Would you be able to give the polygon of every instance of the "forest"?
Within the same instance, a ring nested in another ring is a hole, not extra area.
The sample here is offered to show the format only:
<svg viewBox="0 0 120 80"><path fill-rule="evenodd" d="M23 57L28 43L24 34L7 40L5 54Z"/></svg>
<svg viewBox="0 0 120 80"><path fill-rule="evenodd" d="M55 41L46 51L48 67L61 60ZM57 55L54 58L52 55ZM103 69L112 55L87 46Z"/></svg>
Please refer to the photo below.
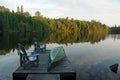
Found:
<svg viewBox="0 0 120 80"><path fill-rule="evenodd" d="M47 25L43 22L42 22L39 20L35 19L31 16L30 16L29 12L23 12L23 6L21 6L21 11L19 7L17 7L17 11L15 12L12 10L11 12L9 9L4 7L5 6L0 6L0 32L6 31L11 32L20 32L33 31L34 33L34 31L49 30L50 29L49 25Z"/></svg>
<svg viewBox="0 0 120 80"><path fill-rule="evenodd" d="M38 11L35 12L35 16L31 16L29 12L24 12L23 6L19 7L18 5L16 12L12 10L11 12L8 8L7 8L3 6L0 6L0 32L6 31L11 32L23 32L30 31L34 32L39 31L37 32L42 31L59 32L60 34L63 33L71 33L75 34L82 33L88 34L99 33L105 33L105 34L109 32L109 26L106 25L101 23L101 22L94 20L88 21L78 20L72 19L74 18L69 19L69 17L63 18L54 19L50 18L47 18L41 15L42 14Z"/></svg>
<svg viewBox="0 0 120 80"><path fill-rule="evenodd" d="M113 34L120 34L120 26L114 25L116 26L111 27L110 29L110 33Z"/></svg>

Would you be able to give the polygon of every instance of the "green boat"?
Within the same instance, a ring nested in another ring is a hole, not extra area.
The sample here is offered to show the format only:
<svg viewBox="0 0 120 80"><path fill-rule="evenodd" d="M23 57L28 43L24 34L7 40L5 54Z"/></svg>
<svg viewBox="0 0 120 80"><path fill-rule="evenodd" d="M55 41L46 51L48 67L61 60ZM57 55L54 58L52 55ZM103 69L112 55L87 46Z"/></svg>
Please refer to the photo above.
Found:
<svg viewBox="0 0 120 80"><path fill-rule="evenodd" d="M60 61L64 58L65 58L66 55L65 54L64 48L61 46L60 47L56 47L52 49L50 53L49 58L48 71L53 67L57 64L56 63Z"/></svg>

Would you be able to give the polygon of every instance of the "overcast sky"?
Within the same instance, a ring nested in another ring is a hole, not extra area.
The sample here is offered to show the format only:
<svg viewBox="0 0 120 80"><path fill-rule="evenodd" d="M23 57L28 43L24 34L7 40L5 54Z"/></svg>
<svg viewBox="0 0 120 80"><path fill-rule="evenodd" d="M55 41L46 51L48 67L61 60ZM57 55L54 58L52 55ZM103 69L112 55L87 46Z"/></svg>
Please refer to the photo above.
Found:
<svg viewBox="0 0 120 80"><path fill-rule="evenodd" d="M110 26L112 26L116 24L116 25L120 25L120 0L0 0L0 6L4 6L9 8L10 10L14 10L16 11L17 6L19 6L23 5L25 11L29 11L30 13L30 14L34 15L35 11L40 11L42 15L47 17L54 18L66 17L68 16L69 18L73 18L81 20L89 20L89 21L94 19L95 20L99 21Z"/></svg>

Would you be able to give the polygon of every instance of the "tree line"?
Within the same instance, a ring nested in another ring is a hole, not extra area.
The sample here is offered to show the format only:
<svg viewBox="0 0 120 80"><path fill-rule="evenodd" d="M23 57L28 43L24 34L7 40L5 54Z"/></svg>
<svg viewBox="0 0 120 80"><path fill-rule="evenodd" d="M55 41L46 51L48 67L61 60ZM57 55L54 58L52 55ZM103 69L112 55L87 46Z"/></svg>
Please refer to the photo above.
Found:
<svg viewBox="0 0 120 80"><path fill-rule="evenodd" d="M120 34L120 26L114 25L116 26L112 26L110 29L110 33L113 34Z"/></svg>
<svg viewBox="0 0 120 80"><path fill-rule="evenodd" d="M3 7L5 6L0 6L0 32L3 31L12 31L19 32L17 31L23 32L30 31L34 31L49 30L50 29L49 25L48 25L41 21L36 19L31 16L30 16L29 12L23 12L23 8L21 5L21 11L19 7L17 7L17 12L11 11L7 8Z"/></svg>
<svg viewBox="0 0 120 80"><path fill-rule="evenodd" d="M41 21L46 23L46 24L50 26L51 29L55 32L57 32L64 33L64 32L77 34L80 33L90 34L97 33L106 33L104 34L109 33L109 26L106 25L101 23L101 22L94 20L88 21L74 20L73 18L69 19L69 17L63 18L53 19L44 17L41 15L37 16L34 16L34 18ZM40 12L39 13L40 15Z"/></svg>
<svg viewBox="0 0 120 80"><path fill-rule="evenodd" d="M97 33L108 33L109 29L109 27L107 25L103 24L98 21L94 20L90 21L83 21L77 20L66 18L67 19L62 18L58 19L54 19L53 21L51 20L49 21L52 21L48 23L51 25L52 29L59 30L60 32L65 31L72 33L77 33L75 34L80 33L88 34ZM54 24L52 23L55 22Z"/></svg>
<svg viewBox="0 0 120 80"><path fill-rule="evenodd" d="M63 18L54 19L48 18L42 16L39 11L36 11L35 16L32 16L28 13L30 12L24 12L23 7L22 5L20 9L19 5L16 12L12 11L11 11L7 8L3 7L5 6L0 6L0 31L23 31L21 32L30 31L36 31L47 30L51 30L55 32L63 33L67 32L65 33L71 33L75 34L82 33L88 34L99 33L108 33L109 31L109 27L107 25L103 24L100 22L95 20L89 21L74 20L73 18L69 19L69 17Z"/></svg>

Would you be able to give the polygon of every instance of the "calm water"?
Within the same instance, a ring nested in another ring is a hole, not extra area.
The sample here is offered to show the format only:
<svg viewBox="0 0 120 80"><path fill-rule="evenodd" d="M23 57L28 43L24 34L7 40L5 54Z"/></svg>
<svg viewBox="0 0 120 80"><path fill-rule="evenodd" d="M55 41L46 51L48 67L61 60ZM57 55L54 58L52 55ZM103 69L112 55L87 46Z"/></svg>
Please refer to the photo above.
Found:
<svg viewBox="0 0 120 80"><path fill-rule="evenodd" d="M94 42L94 43L90 41L82 41L73 43L75 42L64 44L52 43L47 43L47 49L50 49L57 46L63 46L66 52L67 56L71 62L77 73L77 80L120 80L120 69L119 65L118 68L117 72L111 71L110 66L116 64L120 65L120 35L107 35L103 40L103 38L98 41ZM19 65L19 55L17 53L15 46L13 46L13 49L8 49L7 47L7 51L5 51L5 47L1 47L0 58L0 80L12 80L12 72L16 70ZM27 45L27 49L29 50L33 50L34 48L34 47L31 42L29 48ZM8 45L11 43L7 42L9 43ZM10 46L9 48L11 48Z"/></svg>

